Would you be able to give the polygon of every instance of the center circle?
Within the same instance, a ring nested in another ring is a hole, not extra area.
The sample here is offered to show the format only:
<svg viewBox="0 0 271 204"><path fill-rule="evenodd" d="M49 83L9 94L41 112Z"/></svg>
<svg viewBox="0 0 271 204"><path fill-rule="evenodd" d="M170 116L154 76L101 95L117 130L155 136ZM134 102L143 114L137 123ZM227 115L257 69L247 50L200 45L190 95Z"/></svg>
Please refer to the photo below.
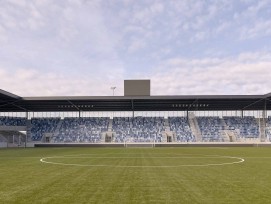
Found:
<svg viewBox="0 0 271 204"><path fill-rule="evenodd" d="M40 158L40 162L48 164L60 165L67 166L90 167L109 167L132 168L162 168L183 167L218 166L238 164L246 161L242 158L238 157L215 155L186 154L127 154L89 154L69 155L46 157Z"/></svg>

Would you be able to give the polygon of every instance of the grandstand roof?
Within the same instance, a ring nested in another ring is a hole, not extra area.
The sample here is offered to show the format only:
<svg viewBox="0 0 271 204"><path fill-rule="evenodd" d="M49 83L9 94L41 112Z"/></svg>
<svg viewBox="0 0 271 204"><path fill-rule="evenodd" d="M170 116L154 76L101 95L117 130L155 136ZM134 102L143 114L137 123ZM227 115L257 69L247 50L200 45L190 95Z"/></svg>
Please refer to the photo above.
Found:
<svg viewBox="0 0 271 204"><path fill-rule="evenodd" d="M42 97L20 97L0 89L0 112L22 112L27 111L31 112L62 111L66 112L67 111L183 111L190 110L188 111L213 110L265 110L271 110L271 93L263 95L188 95L166 96L139 96L135 97L115 96L64 96Z"/></svg>
<svg viewBox="0 0 271 204"><path fill-rule="evenodd" d="M18 96L4 90L0 89L0 101L4 100L13 99L17 99L22 98Z"/></svg>

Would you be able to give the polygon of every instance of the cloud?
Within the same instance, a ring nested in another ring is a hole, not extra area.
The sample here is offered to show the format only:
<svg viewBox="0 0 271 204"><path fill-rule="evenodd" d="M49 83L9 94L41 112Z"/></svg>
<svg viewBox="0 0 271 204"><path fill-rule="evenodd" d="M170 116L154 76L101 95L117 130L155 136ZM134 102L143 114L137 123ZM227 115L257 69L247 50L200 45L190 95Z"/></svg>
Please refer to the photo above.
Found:
<svg viewBox="0 0 271 204"><path fill-rule="evenodd" d="M111 94L109 87L113 85L123 86L119 79L122 79L124 74L124 66L122 61L117 54L116 46L118 42L118 38L109 29L106 25L103 14L103 9L98 1L61 1L44 0L40 1L11 1L3 2L0 9L0 62L1 88L22 96L53 95L106 95Z"/></svg>
<svg viewBox="0 0 271 204"><path fill-rule="evenodd" d="M195 35L190 38L190 42L193 43L194 42L201 41L207 38L209 35L207 32L199 31L201 32L196 32Z"/></svg>
<svg viewBox="0 0 271 204"><path fill-rule="evenodd" d="M209 1L202 0L194 1L187 0L175 1L152 0L148 1L140 0L136 1L126 0L69 0L65 1L43 0L36 1L30 0L9 0L2 2L0 9L0 67L1 87L16 94L24 96L39 95L111 95L110 86L117 86L116 94L123 95L123 78L152 78L153 94L205 94L262 93L269 92L269 77L271 43L268 39L271 34L270 8L271 0L252 1L248 0L237 1L233 0Z"/></svg>
<svg viewBox="0 0 271 204"><path fill-rule="evenodd" d="M164 11L164 5L160 2L155 2L152 6L151 4L150 11L153 13L160 13Z"/></svg>
<svg viewBox="0 0 271 204"><path fill-rule="evenodd" d="M270 6L271 2L270 0L261 0L257 1L249 2L244 2L247 4L244 10L240 11L236 11L236 12L233 16L233 18L234 22L239 34L239 38L242 40L246 40L264 37L269 36L271 35L270 27L271 23L268 17L270 14L271 10Z"/></svg>
<svg viewBox="0 0 271 204"><path fill-rule="evenodd" d="M271 20L259 20L261 21L257 21L254 25L248 27L248 26L242 28L241 31L241 37L239 37L243 40L255 38L260 37L271 36Z"/></svg>
<svg viewBox="0 0 271 204"><path fill-rule="evenodd" d="M95 75L96 79L95 80L87 77L87 76L76 77L70 76L60 75L53 73L42 73L35 70L20 69L14 73L13 72L9 72L4 69L0 69L1 85L1 89L8 91L20 96L56 96L60 95L67 96L83 96L92 95L90 96L110 95L112 94L110 88L112 86L117 86L116 95L123 95L123 82L119 79L123 77L117 73L111 73L107 75Z"/></svg>
<svg viewBox="0 0 271 204"><path fill-rule="evenodd" d="M193 95L208 94L212 95L221 94L265 94L270 92L271 83L270 79L271 53L243 53L237 57L215 58L190 59L186 58L176 58L165 60L155 69L151 73L139 74L130 78L147 78L151 79L152 95ZM118 73L109 71L105 74L98 71L92 79L87 76L79 76L59 75L53 72L47 73L42 73L35 70L20 69L14 73L5 69L0 69L1 84L3 89L22 96L33 96L72 95L111 95L110 86L117 86L116 95L123 95L123 87L124 73L120 72Z"/></svg>
<svg viewBox="0 0 271 204"><path fill-rule="evenodd" d="M248 54L243 54L238 57L226 58L185 59L181 58L167 60L161 65L159 70L155 70L150 77L152 80L153 94L158 95L179 95L214 94L265 94L270 92L271 82L270 80L271 76L270 70L271 62L271 55L268 53L246 53Z"/></svg>
<svg viewBox="0 0 271 204"><path fill-rule="evenodd" d="M145 44L144 40L140 39L134 39L134 42L133 40L131 44L128 48L128 52L132 53L137 51L145 47L146 46L146 42Z"/></svg>
<svg viewBox="0 0 271 204"><path fill-rule="evenodd" d="M11 68L14 72L19 69L28 70L35 70L40 73L55 72L56 74L69 75L68 73L75 76L79 73L94 77L91 73L106 73L109 67L116 73L123 72L123 65L122 61L117 54L116 47L118 40L112 32L107 27L104 22L103 11L101 5L95 1L60 1L56 2L51 0L46 1L28 1L17 3L17 1L9 1L1 6L0 11L0 42L2 41L0 48L0 55L1 59L0 66L3 69Z"/></svg>

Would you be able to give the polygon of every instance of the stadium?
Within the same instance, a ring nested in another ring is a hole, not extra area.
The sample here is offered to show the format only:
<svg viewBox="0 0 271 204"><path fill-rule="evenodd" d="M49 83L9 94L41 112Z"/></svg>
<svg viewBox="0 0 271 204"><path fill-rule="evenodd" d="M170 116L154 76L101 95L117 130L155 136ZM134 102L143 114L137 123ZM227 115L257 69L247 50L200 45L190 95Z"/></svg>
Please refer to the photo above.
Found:
<svg viewBox="0 0 271 204"><path fill-rule="evenodd" d="M31 200L36 203L190 203L236 203L240 201L247 203L269 203L269 196L265 195L269 191L270 179L270 141L271 117L268 115L271 107L270 94L262 95L214 95L182 96L150 96L150 80L124 80L125 96L92 97L88 96L74 97L65 96L53 97L21 97L1 90L1 159L2 191L1 200L5 203L27 203ZM18 193L13 189L18 189Z"/></svg>
<svg viewBox="0 0 271 204"><path fill-rule="evenodd" d="M67 96L61 97L21 97L1 90L1 107L0 111L4 114L1 118L1 147L22 146L28 147L43 146L120 146L165 146L202 145L206 146L231 145L268 145L271 139L271 119L268 115L271 105L271 94L259 95L240 95L164 96L150 96L150 80L124 80L124 96L87 96L71 97Z"/></svg>
<svg viewBox="0 0 271 204"><path fill-rule="evenodd" d="M271 0L175 0L169 1L155 0L1 0L0 13L0 204L87 204L91 203L106 204L248 204L271 204L271 40Z"/></svg>

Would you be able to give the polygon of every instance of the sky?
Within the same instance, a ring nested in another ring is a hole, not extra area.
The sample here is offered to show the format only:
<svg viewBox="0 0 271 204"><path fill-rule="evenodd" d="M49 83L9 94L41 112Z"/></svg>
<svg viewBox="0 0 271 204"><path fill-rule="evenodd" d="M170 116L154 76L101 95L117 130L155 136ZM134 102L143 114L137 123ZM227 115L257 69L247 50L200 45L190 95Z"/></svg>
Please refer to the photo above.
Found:
<svg viewBox="0 0 271 204"><path fill-rule="evenodd" d="M151 95L170 95L265 94L271 92L271 0L137 0L0 0L0 88L20 96L109 96L113 94L110 87L116 86L115 95L123 96L125 79L151 79Z"/></svg>

